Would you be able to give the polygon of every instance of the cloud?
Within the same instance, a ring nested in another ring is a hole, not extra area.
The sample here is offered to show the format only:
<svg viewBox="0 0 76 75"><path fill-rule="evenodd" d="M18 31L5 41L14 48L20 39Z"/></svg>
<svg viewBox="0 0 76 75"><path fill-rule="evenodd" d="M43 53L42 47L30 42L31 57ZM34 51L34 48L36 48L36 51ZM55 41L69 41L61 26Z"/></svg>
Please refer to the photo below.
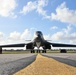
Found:
<svg viewBox="0 0 76 75"><path fill-rule="evenodd" d="M56 20L67 23L74 24L76 23L76 10L70 10L70 9L66 7L66 3L64 2L56 8L56 13L51 13L51 18L52 20Z"/></svg>
<svg viewBox="0 0 76 75"><path fill-rule="evenodd" d="M15 41L24 40L30 37L30 30L29 29L25 29L22 33L15 31L10 33L9 38L11 40Z"/></svg>
<svg viewBox="0 0 76 75"><path fill-rule="evenodd" d="M27 5L26 4L20 12L21 13L26 14L34 10L39 14L45 17L45 18L49 18L48 17L46 14L46 10L45 12L44 7L48 5L48 0L37 0L33 2L31 1L28 2Z"/></svg>
<svg viewBox="0 0 76 75"><path fill-rule="evenodd" d="M70 40L68 39L73 36L70 35L73 33L70 33L72 29L72 26L70 25L68 25L67 28L63 28L61 31L54 33L51 37L52 41L53 39L56 40Z"/></svg>
<svg viewBox="0 0 76 75"><path fill-rule="evenodd" d="M44 39L47 40L51 40L51 37L49 33L48 35L44 35Z"/></svg>
<svg viewBox="0 0 76 75"><path fill-rule="evenodd" d="M12 32L8 35L10 36L5 37L7 36L4 36L4 33L0 32L0 44L4 44L17 43L21 43L26 41L24 40L30 39L28 40L32 40L33 36L32 31L31 29L25 29L22 33L17 31ZM45 35L44 36L45 39L47 40L51 40L55 42L57 41L58 43L58 41L61 42L63 41L63 43L67 43L66 41L68 41L68 43L75 43L76 43L76 32L71 32L73 28L71 27L73 26L69 25L67 27L62 29L62 30L52 34L51 36L51 34Z"/></svg>
<svg viewBox="0 0 76 75"><path fill-rule="evenodd" d="M34 11L41 15L45 18L48 19L55 20L67 23L71 24L75 24L76 22L76 10L72 10L67 7L65 2L64 2L56 8L56 13L51 13L51 17L50 15L47 15L47 10L44 10L44 9L48 4L48 0L38 0L34 1L29 1L23 8L20 12L21 13L25 14L25 15L30 12L33 11Z"/></svg>
<svg viewBox="0 0 76 75"><path fill-rule="evenodd" d="M9 39L14 40L19 40L20 38L20 33L15 31L11 33L10 34Z"/></svg>
<svg viewBox="0 0 76 75"><path fill-rule="evenodd" d="M37 4L37 8L36 11L40 14L44 16L46 16L46 12L43 8L48 5L48 0L38 0Z"/></svg>
<svg viewBox="0 0 76 75"><path fill-rule="evenodd" d="M28 38L29 38L30 34L30 30L29 29L25 29L25 30L21 35L20 39L24 40Z"/></svg>
<svg viewBox="0 0 76 75"><path fill-rule="evenodd" d="M4 35L4 33L2 32L0 32L0 37L1 39Z"/></svg>
<svg viewBox="0 0 76 75"><path fill-rule="evenodd" d="M58 27L56 26L54 26L49 29L53 30L58 29Z"/></svg>
<svg viewBox="0 0 76 75"><path fill-rule="evenodd" d="M55 40L59 40L63 39L64 33L60 31L61 32L58 32L52 35L51 38L51 39L55 41Z"/></svg>
<svg viewBox="0 0 76 75"><path fill-rule="evenodd" d="M7 17L11 17L15 18L18 17L14 14L13 10L14 11L17 5L16 2L16 0L0 0L0 16Z"/></svg>
<svg viewBox="0 0 76 75"><path fill-rule="evenodd" d="M21 13L26 14L35 9L36 9L36 5L37 7L36 2L33 2L31 1L27 3L28 4L24 6L22 11L21 12Z"/></svg>
<svg viewBox="0 0 76 75"><path fill-rule="evenodd" d="M72 26L70 25L68 25L67 28L63 28L62 30L68 35L71 31L72 30Z"/></svg>
<svg viewBox="0 0 76 75"><path fill-rule="evenodd" d="M33 33L32 35L33 32L32 31L36 30L34 29L29 28L31 29L26 29L22 32L15 31L11 32L8 36L6 35L5 37L4 33L0 32L0 44L10 44L21 43L25 43L26 42L27 44L27 41L24 40L32 40L33 38Z"/></svg>
<svg viewBox="0 0 76 75"><path fill-rule="evenodd" d="M76 44L76 32L71 32L73 28L72 27L71 25L68 25L67 28L63 28L61 31L57 32L52 35L47 38L49 38L54 41L64 41L62 42L67 43L66 41L68 41L68 43L75 44Z"/></svg>
<svg viewBox="0 0 76 75"><path fill-rule="evenodd" d="M62 30L55 33L51 34L53 35L50 34L44 35L44 38L47 40L52 40L54 42L58 42L69 43L76 44L76 32L71 32L73 29L72 25L67 25L67 27L62 29L60 29Z"/></svg>

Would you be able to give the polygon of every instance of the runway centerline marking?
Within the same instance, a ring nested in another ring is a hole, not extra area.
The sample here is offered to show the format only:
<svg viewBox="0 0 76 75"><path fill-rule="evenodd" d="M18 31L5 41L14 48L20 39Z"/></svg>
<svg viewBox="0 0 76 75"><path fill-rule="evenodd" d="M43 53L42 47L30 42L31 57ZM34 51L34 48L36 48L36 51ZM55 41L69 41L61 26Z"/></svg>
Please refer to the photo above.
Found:
<svg viewBox="0 0 76 75"><path fill-rule="evenodd" d="M12 75L76 75L76 67L70 66L68 65L55 60L53 58L49 58L41 55L39 54L38 54L35 61L31 64L23 69L19 71Z"/></svg>

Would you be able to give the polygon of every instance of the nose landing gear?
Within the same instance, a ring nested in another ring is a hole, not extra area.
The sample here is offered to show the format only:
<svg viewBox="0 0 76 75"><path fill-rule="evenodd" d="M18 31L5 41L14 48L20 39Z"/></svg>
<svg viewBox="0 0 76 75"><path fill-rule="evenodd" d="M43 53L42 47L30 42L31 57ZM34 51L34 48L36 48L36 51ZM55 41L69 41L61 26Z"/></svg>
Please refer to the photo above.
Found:
<svg viewBox="0 0 76 75"><path fill-rule="evenodd" d="M42 51L38 50L37 49L37 53L40 53Z"/></svg>

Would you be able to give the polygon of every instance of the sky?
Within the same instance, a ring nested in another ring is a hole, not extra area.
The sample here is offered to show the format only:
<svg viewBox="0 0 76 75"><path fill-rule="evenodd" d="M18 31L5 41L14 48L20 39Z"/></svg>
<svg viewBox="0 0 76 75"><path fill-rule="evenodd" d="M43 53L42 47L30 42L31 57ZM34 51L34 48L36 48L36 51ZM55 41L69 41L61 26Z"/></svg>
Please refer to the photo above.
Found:
<svg viewBox="0 0 76 75"><path fill-rule="evenodd" d="M35 31L41 31L43 34L45 39L48 40L53 40L50 42L63 43L76 44L76 0L0 0L0 42L1 46L3 44L22 43L26 43L25 39L26 40L28 40L32 39Z"/></svg>

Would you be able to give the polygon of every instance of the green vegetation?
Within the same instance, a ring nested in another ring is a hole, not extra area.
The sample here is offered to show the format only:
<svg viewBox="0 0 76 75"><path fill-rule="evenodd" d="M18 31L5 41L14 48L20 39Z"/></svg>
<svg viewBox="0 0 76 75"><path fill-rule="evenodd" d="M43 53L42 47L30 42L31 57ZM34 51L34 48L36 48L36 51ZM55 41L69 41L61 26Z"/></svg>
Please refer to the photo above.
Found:
<svg viewBox="0 0 76 75"><path fill-rule="evenodd" d="M2 54L26 54L30 53L30 50L24 50L26 51L22 50L4 50L3 49ZM60 50L47 50L47 53L60 53ZM76 53L76 50L67 50L67 53ZM42 54L42 51L41 52ZM35 53L36 53L36 52L35 51Z"/></svg>
<svg viewBox="0 0 76 75"><path fill-rule="evenodd" d="M47 53L60 53L60 50L47 50ZM68 48L67 53L76 53L76 50L70 50L72 49L69 50Z"/></svg>
<svg viewBox="0 0 76 75"><path fill-rule="evenodd" d="M14 51L16 50L10 51L11 50L7 51L2 51L2 54L26 54L31 52L29 51Z"/></svg>

